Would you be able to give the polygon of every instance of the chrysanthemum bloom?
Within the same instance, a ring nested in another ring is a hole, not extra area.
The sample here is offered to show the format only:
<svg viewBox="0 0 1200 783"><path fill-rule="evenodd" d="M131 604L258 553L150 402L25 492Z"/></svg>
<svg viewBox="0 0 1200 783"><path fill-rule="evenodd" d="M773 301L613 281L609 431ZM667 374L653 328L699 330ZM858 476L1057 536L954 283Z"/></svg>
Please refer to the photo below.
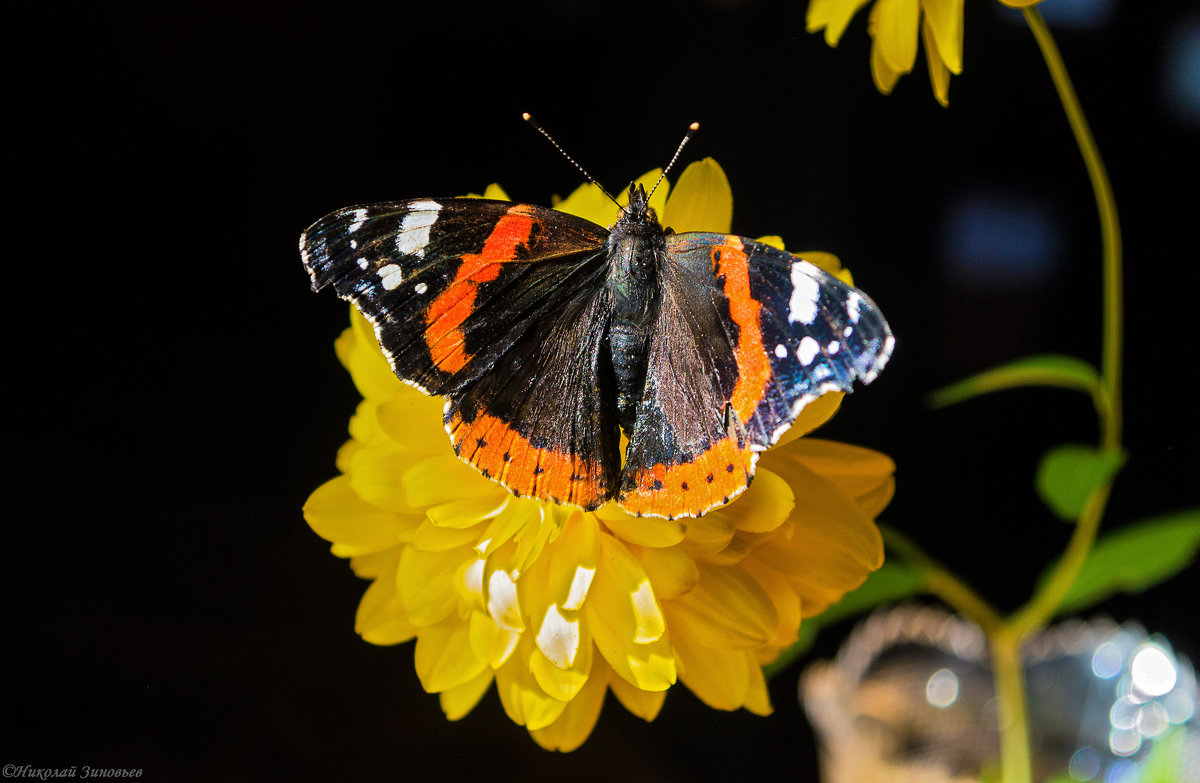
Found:
<svg viewBox="0 0 1200 783"><path fill-rule="evenodd" d="M871 68L875 83L880 92L889 95L899 78L912 70L916 58L918 28L924 45L931 84L936 98L944 106L948 105L949 75L962 72L963 25L963 0L876 0L869 13L868 32L872 39ZM826 43L835 48L851 19L869 0L812 0L807 11L806 26L809 33L824 29ZM1022 7L1034 5L1042 0L999 0L1009 7Z"/></svg>
<svg viewBox="0 0 1200 783"><path fill-rule="evenodd" d="M713 708L768 714L771 709L761 668L797 639L799 624L860 584L882 562L882 543L873 519L891 499L893 463L881 453L800 436L822 423L837 410L841 394L830 394L806 407L781 446L762 456L753 485L730 504L697 519L634 518L612 503L592 513L513 495L457 458L442 425L442 400L424 396L394 377L366 320L356 313L335 349L364 398L350 422L351 438L337 455L341 475L314 491L304 508L306 520L361 577L373 580L359 607L355 628L369 643L393 644L415 639L415 668L425 690L439 694L444 712L451 721L467 714L494 682L505 712L546 749L573 750L588 737L609 689L629 711L652 721L677 679ZM733 204L728 184L718 164L708 159L685 170L669 200L664 183L653 203L667 226L728 232ZM558 208L608 225L617 209L589 185L558 204ZM837 261L825 253L808 258L836 271ZM649 187L659 174L653 171L640 180ZM504 198L495 185L485 195Z"/></svg>

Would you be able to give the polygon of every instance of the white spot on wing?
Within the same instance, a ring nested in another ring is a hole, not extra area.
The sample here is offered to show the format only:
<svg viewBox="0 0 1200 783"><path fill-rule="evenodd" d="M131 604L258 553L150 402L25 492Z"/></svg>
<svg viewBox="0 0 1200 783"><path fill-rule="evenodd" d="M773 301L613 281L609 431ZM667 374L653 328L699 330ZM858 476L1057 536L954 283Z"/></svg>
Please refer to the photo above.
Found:
<svg viewBox="0 0 1200 783"><path fill-rule="evenodd" d="M421 201L411 204L410 209L403 217L399 231L396 237L397 250L403 254L423 257L425 249L429 241L431 227L436 221L442 205L432 201Z"/></svg>
<svg viewBox="0 0 1200 783"><path fill-rule="evenodd" d="M857 292L851 291L848 296L846 302L846 310L852 324L857 324L860 318L860 309L863 299Z"/></svg>
<svg viewBox="0 0 1200 783"><path fill-rule="evenodd" d="M785 358L788 352L786 346L782 344L778 344L775 348L775 353L776 357L781 358Z"/></svg>
<svg viewBox="0 0 1200 783"><path fill-rule="evenodd" d="M427 291L427 286L425 282L420 282L413 288L417 294L423 294Z"/></svg>
<svg viewBox="0 0 1200 783"><path fill-rule="evenodd" d="M399 286L403 279L403 273L400 267L395 264L387 264L379 269L380 280L385 290L393 290Z"/></svg>
<svg viewBox="0 0 1200 783"><path fill-rule="evenodd" d="M819 344L815 339L807 335L801 340L797 350L797 357L803 366L809 366L812 362L816 355L820 350Z"/></svg>
<svg viewBox="0 0 1200 783"><path fill-rule="evenodd" d="M826 350L829 355L836 355L839 351L841 347L839 341L833 340L826 346Z"/></svg>
<svg viewBox="0 0 1200 783"><path fill-rule="evenodd" d="M360 268L364 270L368 269L369 263L365 257L361 257L357 259L357 263Z"/></svg>
<svg viewBox="0 0 1200 783"><path fill-rule="evenodd" d="M349 226L348 231L349 233L353 233L360 229L366 221L368 211L365 209L358 209L354 211L354 222Z"/></svg>
<svg viewBox="0 0 1200 783"><path fill-rule="evenodd" d="M792 285L792 291L789 303L789 310L788 319L790 323L798 321L806 325L810 324L816 319L820 287L818 281L807 273L807 262L797 261L792 264L790 277Z"/></svg>

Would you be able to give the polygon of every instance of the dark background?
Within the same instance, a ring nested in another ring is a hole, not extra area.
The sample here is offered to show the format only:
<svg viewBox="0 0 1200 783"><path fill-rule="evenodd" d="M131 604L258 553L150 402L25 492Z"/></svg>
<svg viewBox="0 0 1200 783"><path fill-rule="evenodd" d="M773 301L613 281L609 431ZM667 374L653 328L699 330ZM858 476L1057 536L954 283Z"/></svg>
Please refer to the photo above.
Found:
<svg viewBox="0 0 1200 783"><path fill-rule="evenodd" d="M1099 239L1091 189L1031 33L993 2L967 2L964 75L953 78L948 111L932 99L923 59L886 99L871 86L864 10L834 51L804 29L805 2L514 2L482 5L436 2L297 8L260 1L135 10L68 4L11 25L9 90L8 217L10 416L6 566L3 764L143 767L146 779L409 779L486 774L489 779L728 779L784 771L803 781L816 777L816 746L794 694L799 664L772 681L773 717L712 712L678 686L655 723L645 724L610 701L590 741L572 755L546 754L505 717L493 693L462 722L450 725L413 673L411 645L377 649L354 636L353 614L364 586L305 524L298 510L309 492L328 478L357 395L331 350L347 311L332 295L312 296L295 248L300 231L327 211L356 202L477 192L497 180L517 199L543 203L580 185L580 176L518 117L529 110L611 191L667 160L688 122L703 126L681 163L712 155L725 167L735 194L734 232L783 235L790 248L835 251L887 313L899 341L891 366L868 392L853 396L823 435L884 450L898 460L897 497L883 517L968 578L1002 609L1015 608L1070 533L1034 499L1031 479L1040 454L1061 441L1095 442L1096 426L1087 399L1059 390L1008 392L935 414L922 401L930 389L1020 355L1063 351L1099 362ZM1057 22L1054 29L1111 172L1125 235L1127 296L1126 441L1132 456L1112 498L1105 529L1196 503L1196 91L1188 109L1169 99L1179 41L1196 41L1198 21L1184 3L1046 1L1045 14L1082 7L1092 23ZM1167 585L1099 607L1119 620L1136 618L1194 658L1198 653L1195 568ZM810 660L832 656L849 625L824 631Z"/></svg>

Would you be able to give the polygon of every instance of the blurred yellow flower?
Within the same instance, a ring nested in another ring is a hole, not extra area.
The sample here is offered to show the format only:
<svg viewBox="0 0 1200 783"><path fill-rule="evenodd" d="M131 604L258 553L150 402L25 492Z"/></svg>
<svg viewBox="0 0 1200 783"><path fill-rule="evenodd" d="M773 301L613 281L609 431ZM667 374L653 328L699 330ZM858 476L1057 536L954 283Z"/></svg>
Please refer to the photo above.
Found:
<svg viewBox="0 0 1200 783"><path fill-rule="evenodd" d="M947 106L950 74L961 74L963 39L963 0L875 0L868 17L868 32L872 39L871 62L872 75L879 92L889 95L899 78L912 70L916 58L918 28L924 45L931 84L936 98L943 106ZM806 17L807 32L825 31L826 44L836 47L850 20L869 0L811 0ZM1041 0L999 0L1009 7L1023 7L1036 4Z"/></svg>
<svg viewBox="0 0 1200 783"><path fill-rule="evenodd" d="M807 407L779 447L763 455L753 485L735 501L698 519L634 518L613 503L591 512L515 496L456 458L442 425L442 400L420 394L394 377L366 320L352 310L352 325L335 343L337 353L363 397L349 425L351 438L337 454L338 476L314 491L303 508L307 522L361 578L372 580L357 611L356 630L368 642L391 645L415 639L415 667L425 691L438 693L445 716L454 721L468 713L494 683L505 712L544 748L569 752L590 734L609 689L628 710L647 720L655 719L669 688L679 680L713 708L768 714L772 710L761 668L796 640L802 618L818 613L862 582L883 561L882 541L873 520L892 498L894 464L882 453L801 436L834 415L842 394L829 394ZM652 201L667 226L728 231L733 207L728 183L719 166L709 158L686 169L669 199L665 182ZM616 208L592 186L584 186L556 206L606 225L615 219ZM838 272L834 257L815 253L812 260ZM659 176L656 170L638 180L649 187ZM506 198L495 185L486 195Z"/></svg>

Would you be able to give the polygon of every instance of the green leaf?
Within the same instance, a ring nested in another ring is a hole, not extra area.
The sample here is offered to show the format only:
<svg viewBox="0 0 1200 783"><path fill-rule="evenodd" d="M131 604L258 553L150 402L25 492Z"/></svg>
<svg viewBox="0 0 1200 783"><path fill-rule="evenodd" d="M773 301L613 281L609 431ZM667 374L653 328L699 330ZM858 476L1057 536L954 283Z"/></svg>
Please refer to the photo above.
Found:
<svg viewBox="0 0 1200 783"><path fill-rule="evenodd" d="M1200 508L1177 512L1137 523L1102 537L1090 553L1077 578L1057 610L1061 613L1076 611L1093 605L1119 592L1135 594L1164 581L1186 568L1195 558L1200 545ZM1057 564L1043 572L1039 585L1044 585Z"/></svg>
<svg viewBox="0 0 1200 783"><path fill-rule="evenodd" d="M1085 504L1097 487L1115 475L1125 463L1127 455L1124 450L1108 451L1092 446L1080 444L1065 444L1049 450L1042 458L1036 473L1036 489L1039 496L1056 515L1066 521L1074 521L1079 517Z"/></svg>
<svg viewBox="0 0 1200 783"><path fill-rule="evenodd" d="M918 594L923 589L923 578L919 572L905 565L888 561L869 576L861 586L819 615L804 620L801 625L798 641L782 653L778 659L763 669L767 677L771 677L789 666L810 648L821 628L847 618L864 613L878 606Z"/></svg>
<svg viewBox="0 0 1200 783"><path fill-rule="evenodd" d="M1089 394L1095 399L1103 394L1101 381L1097 372L1089 363L1071 356L1052 354L1027 357L1000 366L948 385L931 393L928 398L929 405L936 409L956 404L981 395L1005 389L1028 386L1043 386L1072 389Z"/></svg>

